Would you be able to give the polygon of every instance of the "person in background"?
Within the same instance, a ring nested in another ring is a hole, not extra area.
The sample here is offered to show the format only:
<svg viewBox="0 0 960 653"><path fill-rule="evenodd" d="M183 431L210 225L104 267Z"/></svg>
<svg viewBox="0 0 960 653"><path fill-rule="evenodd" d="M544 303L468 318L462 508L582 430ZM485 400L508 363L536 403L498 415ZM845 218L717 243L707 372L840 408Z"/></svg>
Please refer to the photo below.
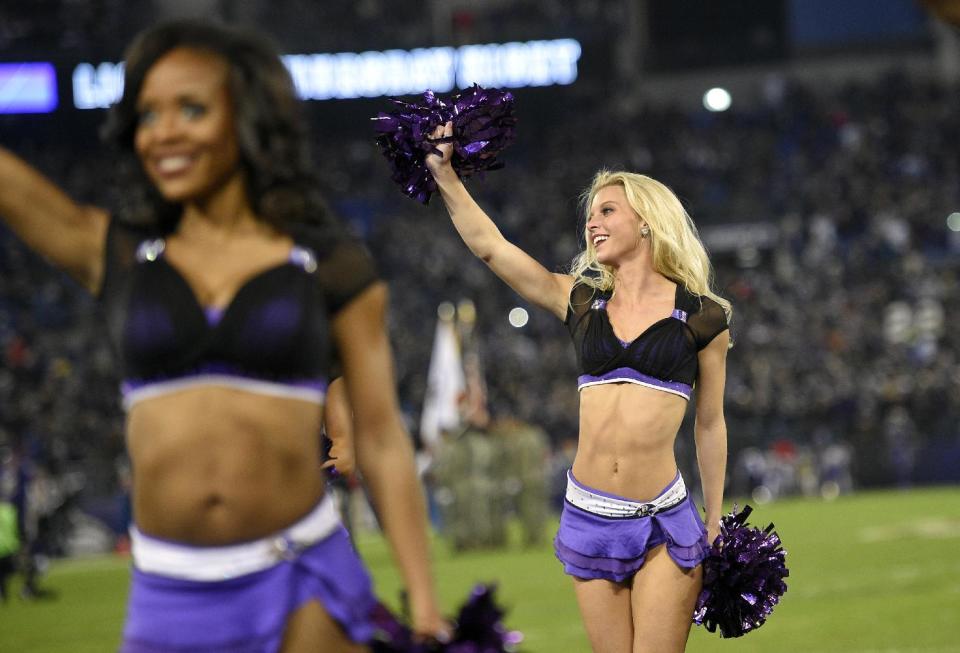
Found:
<svg viewBox="0 0 960 653"><path fill-rule="evenodd" d="M521 526L524 547L535 547L543 543L548 515L549 440L545 432L536 426L511 417L501 417L495 421L491 429L493 437L499 442L498 447L502 449L502 474L505 478L504 489Z"/></svg>

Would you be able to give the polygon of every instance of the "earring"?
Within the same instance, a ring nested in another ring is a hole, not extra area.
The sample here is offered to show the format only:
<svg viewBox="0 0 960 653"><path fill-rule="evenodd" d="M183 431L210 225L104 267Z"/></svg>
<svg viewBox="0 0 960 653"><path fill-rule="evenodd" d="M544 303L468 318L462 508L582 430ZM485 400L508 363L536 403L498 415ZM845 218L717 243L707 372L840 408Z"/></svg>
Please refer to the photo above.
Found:
<svg viewBox="0 0 960 653"><path fill-rule="evenodd" d="M642 238L645 238L649 236L650 231L649 227L645 225L640 230L640 234Z"/></svg>

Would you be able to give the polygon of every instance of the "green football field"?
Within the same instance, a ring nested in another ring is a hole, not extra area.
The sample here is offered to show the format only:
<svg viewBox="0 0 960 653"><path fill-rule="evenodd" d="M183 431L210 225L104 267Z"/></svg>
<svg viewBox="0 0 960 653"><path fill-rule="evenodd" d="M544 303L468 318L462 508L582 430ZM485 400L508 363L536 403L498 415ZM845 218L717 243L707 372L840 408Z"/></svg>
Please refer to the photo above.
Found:
<svg viewBox="0 0 960 653"><path fill-rule="evenodd" d="M960 653L960 487L863 493L829 502L814 500L789 500L761 506L753 514L755 526L774 521L788 551L789 591L766 625L742 638L726 640L695 627L687 651L773 652ZM16 597L0 609L0 653L97 653L115 650L123 615L129 560L112 556L55 562L42 583L58 593L57 600L25 602ZM589 651L569 580L562 574L549 546L527 551L516 546L504 551L452 555L439 540L434 549L440 593L446 607L460 604L475 582L497 582L499 599L508 609L506 625L524 633L523 651L534 653ZM371 535L360 538L359 547L375 578L379 595L392 603L398 592L398 579L381 538Z"/></svg>

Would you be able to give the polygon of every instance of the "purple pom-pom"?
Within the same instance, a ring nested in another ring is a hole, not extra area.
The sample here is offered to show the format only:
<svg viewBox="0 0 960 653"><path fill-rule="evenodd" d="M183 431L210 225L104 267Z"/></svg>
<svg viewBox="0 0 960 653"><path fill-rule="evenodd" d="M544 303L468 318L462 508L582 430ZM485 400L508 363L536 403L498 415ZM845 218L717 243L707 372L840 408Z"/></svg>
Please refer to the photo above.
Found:
<svg viewBox="0 0 960 653"><path fill-rule="evenodd" d="M373 644L373 653L516 653L516 646L524 637L517 631L507 631L501 622L505 611L495 603L495 585L477 585L461 608L454 623L456 629L448 643L415 641L411 629L390 612L384 605L378 604L371 615L376 634Z"/></svg>
<svg viewBox="0 0 960 653"><path fill-rule="evenodd" d="M781 546L781 541L772 524L761 530L745 523L753 508L747 505L739 512L735 509L722 518L720 532L703 564L704 573L703 588L699 596L693 619L696 624L704 625L710 633L720 629L721 638L738 637L761 626L787 589L783 579L789 575L785 562L786 553Z"/></svg>
<svg viewBox="0 0 960 653"><path fill-rule="evenodd" d="M451 163L461 180L485 171L501 168L503 164L496 157L515 140L516 119L513 113L514 98L510 92L484 88L475 85L447 101L440 99L431 91L425 92L421 103L410 103L395 99L391 101L398 107L390 113L381 112L375 119L378 135L376 142L393 169L391 178L399 184L403 193L425 204L438 188L425 163L425 157L432 152L438 152L435 146L437 142L452 142L454 149ZM453 139L431 139L434 129L449 121L453 122Z"/></svg>

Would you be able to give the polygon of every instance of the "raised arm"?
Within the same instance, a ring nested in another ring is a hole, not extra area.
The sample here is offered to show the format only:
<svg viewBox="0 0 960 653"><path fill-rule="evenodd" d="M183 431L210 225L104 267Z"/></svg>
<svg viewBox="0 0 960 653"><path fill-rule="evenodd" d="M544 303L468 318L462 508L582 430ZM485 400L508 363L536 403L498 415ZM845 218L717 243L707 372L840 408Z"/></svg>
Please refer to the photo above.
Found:
<svg viewBox="0 0 960 653"><path fill-rule="evenodd" d="M386 331L385 315L387 295L386 287L380 282L365 290L337 313L333 321L333 334L343 361L346 388L353 411L353 430L358 465L394 554L409 593L414 629L424 635L442 635L448 629L441 618L435 597L430 567L424 494L416 473L412 440L402 424L394 383L393 359Z"/></svg>
<svg viewBox="0 0 960 653"><path fill-rule="evenodd" d="M8 150L0 146L0 219L33 250L47 259L55 266L67 272L91 292L98 292L103 274L103 250L109 215L105 210L77 204L45 176Z"/></svg>
<svg viewBox="0 0 960 653"><path fill-rule="evenodd" d="M437 145L443 156L427 154L426 163L437 183L439 191L456 229L471 252L489 266L492 271L526 300L550 311L561 319L565 319L573 277L563 274L552 273L521 249L507 240L494 223L471 197L450 163L453 149L452 144L445 143ZM443 127L438 127L433 137L452 136L452 124L448 123Z"/></svg>
<svg viewBox="0 0 960 653"><path fill-rule="evenodd" d="M705 347L701 350L698 357L699 367L697 386L696 416L694 429L698 463L705 502L705 519L711 544L719 532L719 525L721 517L727 458L727 433L723 405L726 370L726 357L729 345L729 331L725 330L719 334Z"/></svg>

